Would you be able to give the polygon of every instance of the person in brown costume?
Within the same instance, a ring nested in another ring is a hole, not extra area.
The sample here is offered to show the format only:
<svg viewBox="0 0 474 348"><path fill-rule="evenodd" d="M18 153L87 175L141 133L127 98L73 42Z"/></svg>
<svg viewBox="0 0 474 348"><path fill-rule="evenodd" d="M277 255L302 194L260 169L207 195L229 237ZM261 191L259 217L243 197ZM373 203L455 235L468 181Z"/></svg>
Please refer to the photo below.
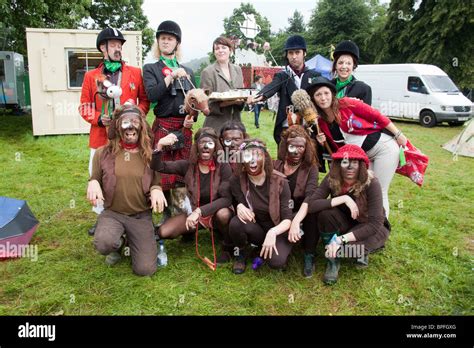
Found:
<svg viewBox="0 0 474 348"><path fill-rule="evenodd" d="M346 257L357 258L357 264L362 267L368 267L368 254L383 248L390 232L390 226L385 217L380 183L372 171L368 170L369 160L364 151L357 145L349 144L342 147L332 155L333 162L329 173L324 179L311 197L307 197L292 222L290 233L296 233L300 223L307 213L317 213L318 227L323 241L326 246L326 256L328 261L324 279L325 284L333 284L337 281L340 264L340 257Z"/></svg>
<svg viewBox="0 0 474 348"><path fill-rule="evenodd" d="M160 185L161 180L160 175L151 170L149 165L152 155L152 145L151 132L142 110L133 105L124 105L114 111L112 123L109 128L109 143L96 151L93 158L92 171L87 190L87 198L95 206L103 204L105 209L99 217L94 237L95 248L103 255L107 255L106 264L113 265L121 259L120 251L124 244L124 233L127 238L131 256L133 272L139 275L152 275L156 270L157 249L155 239L151 208L160 213L167 203Z"/></svg>
<svg viewBox="0 0 474 348"><path fill-rule="evenodd" d="M220 130L220 141L223 148L222 158L218 158L223 162L228 162L235 174L238 166L239 158L238 154L239 152L239 148L243 141L248 138L248 135L245 128L244 124L238 121L228 121L223 124Z"/></svg>
<svg viewBox="0 0 474 348"><path fill-rule="evenodd" d="M228 194L229 177L233 174L229 164L217 162L217 155L222 149L217 135L213 129L208 127L203 127L196 132L189 160L163 161L161 157L163 147L173 145L178 139L174 134L170 134L160 139L153 154L151 168L161 173L176 174L183 177L187 191L187 196L190 202L190 211L171 217L157 229L158 236L163 239L173 239L181 235L195 233L198 226L209 228L214 225L220 234L222 241L222 252L216 263L224 263L229 261L232 250L232 244L228 232L229 222L232 216L231 205L231 198Z"/></svg>
<svg viewBox="0 0 474 348"><path fill-rule="evenodd" d="M303 127L299 125L293 125L282 132L278 153L278 159L274 161L274 169L286 175L289 183L293 204L292 211L295 216L306 197L310 197L316 189L318 185L318 177L319 173L318 169L317 158L315 151L316 146L314 142ZM304 252L304 266L303 273L306 278L310 278L314 271L314 257L319 237L319 232L317 228L316 214L308 214L302 223L303 238L300 234L300 230L289 233L288 240L292 243L297 243L302 237L302 241Z"/></svg>
<svg viewBox="0 0 474 348"><path fill-rule="evenodd" d="M268 265L273 268L283 268L286 264L286 260L291 248L287 233L291 223L292 214L291 207L291 194L288 182L283 174L273 169L273 163L264 143L257 139L247 139L241 146L241 154L243 162L239 166L238 175L234 175L230 181L232 195L237 202L237 215L230 221L229 233L235 247L234 253L236 257L233 268L234 274L240 274L245 271L248 252L246 247L250 243L261 247L260 256L268 260Z"/></svg>

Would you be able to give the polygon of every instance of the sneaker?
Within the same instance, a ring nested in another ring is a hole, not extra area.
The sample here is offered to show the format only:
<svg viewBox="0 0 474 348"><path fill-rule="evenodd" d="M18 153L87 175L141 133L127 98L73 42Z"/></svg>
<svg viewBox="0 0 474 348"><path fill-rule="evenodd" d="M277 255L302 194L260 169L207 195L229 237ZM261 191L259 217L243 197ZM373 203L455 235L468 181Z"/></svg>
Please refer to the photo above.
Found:
<svg viewBox="0 0 474 348"><path fill-rule="evenodd" d="M252 269L255 271L261 267L264 263L264 259L261 258L261 257L257 257L253 259L252 264Z"/></svg>
<svg viewBox="0 0 474 348"><path fill-rule="evenodd" d="M304 256L304 271L303 269L304 277L306 278L310 278L312 277L315 270L314 257L314 255L310 253L305 253Z"/></svg>

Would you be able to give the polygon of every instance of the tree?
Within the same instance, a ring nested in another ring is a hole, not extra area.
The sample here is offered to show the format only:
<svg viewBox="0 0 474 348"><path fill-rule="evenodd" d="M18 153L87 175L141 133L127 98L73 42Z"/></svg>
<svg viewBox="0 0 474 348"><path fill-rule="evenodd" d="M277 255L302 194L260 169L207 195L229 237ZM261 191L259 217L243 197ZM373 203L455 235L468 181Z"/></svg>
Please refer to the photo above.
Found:
<svg viewBox="0 0 474 348"><path fill-rule="evenodd" d="M265 42L270 40L271 29L271 25L268 19L257 12L252 4L248 3L241 3L239 8L233 9L233 14L229 17L224 18L224 35L228 37L236 37L241 39L241 47L244 47L247 43L244 34L240 31L240 27L241 23L245 20L244 13L249 14L254 14L256 22L260 27L260 33L255 37L254 41L261 45Z"/></svg>
<svg viewBox="0 0 474 348"><path fill-rule="evenodd" d="M121 30L135 30L142 31L143 56L149 51L154 39L154 31L148 27L148 20L143 14L141 7L143 0L98 0L92 1L88 0L66 1L44 0L0 0L0 8L2 15L0 19L0 39L4 49L11 50L26 55L27 51L25 27L61 29L74 29L79 28L100 29L110 25Z"/></svg>
<svg viewBox="0 0 474 348"><path fill-rule="evenodd" d="M59 2L52 0L1 0L0 7L2 10L2 16L0 20L0 29L2 33L4 46L3 48L17 52L24 55L27 53L25 27L31 27L56 28L77 28L82 19L88 15L86 7L90 2L89 0L82 0L67 2Z"/></svg>
<svg viewBox="0 0 474 348"><path fill-rule="evenodd" d="M379 49L374 58L374 63L398 63L403 62L405 58L402 53L403 46L408 44L406 30L409 22L414 14L414 0L395 0L390 3L390 5L385 25L381 28L380 33Z"/></svg>
<svg viewBox="0 0 474 348"><path fill-rule="evenodd" d="M389 11L389 18L385 27L386 37L383 53L378 57L381 62L434 64L446 72L460 88L472 88L474 81L474 68L471 63L474 50L474 43L472 39L474 32L472 21L474 17L474 6L469 2L459 1L461 2L422 0L417 9L415 9L413 0L392 0Z"/></svg>
<svg viewBox="0 0 474 348"><path fill-rule="evenodd" d="M387 14L388 4L382 4L377 0L370 0L368 4L370 12L371 24L372 29L367 37L364 41L360 43L361 57L361 61L368 63L374 63L378 54L382 51L384 43L383 30L386 24L387 20Z"/></svg>
<svg viewBox="0 0 474 348"><path fill-rule="evenodd" d="M89 24L86 20L83 24L83 28L96 29L101 29L107 27L113 27L122 30L142 31L142 47L143 57L150 49L155 39L154 30L148 27L148 19L143 13L141 6L143 5L143 0L102 0L98 1L92 1L88 7L89 15L93 22Z"/></svg>
<svg viewBox="0 0 474 348"><path fill-rule="evenodd" d="M306 26L304 22L304 18L302 14L297 10L295 10L292 17L288 18L289 26L286 30L287 33L292 34L300 34L305 32L306 30Z"/></svg>
<svg viewBox="0 0 474 348"><path fill-rule="evenodd" d="M372 29L371 10L366 1L362 0L321 0L313 12L308 25L307 44L308 42L308 56L312 56L317 53L329 57L331 52L331 45L334 46L341 41L350 39L359 45L366 41ZM365 58L360 61L364 62Z"/></svg>

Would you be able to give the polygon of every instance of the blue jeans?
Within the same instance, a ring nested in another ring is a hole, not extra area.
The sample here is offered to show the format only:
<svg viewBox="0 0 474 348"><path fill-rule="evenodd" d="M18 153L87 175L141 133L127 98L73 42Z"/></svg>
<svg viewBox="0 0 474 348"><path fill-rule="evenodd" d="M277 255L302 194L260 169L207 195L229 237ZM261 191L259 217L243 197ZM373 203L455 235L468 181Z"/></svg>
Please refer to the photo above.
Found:
<svg viewBox="0 0 474 348"><path fill-rule="evenodd" d="M258 104L258 103L254 105L255 122L255 125L258 126L259 124L259 119L260 113L262 106L262 104Z"/></svg>

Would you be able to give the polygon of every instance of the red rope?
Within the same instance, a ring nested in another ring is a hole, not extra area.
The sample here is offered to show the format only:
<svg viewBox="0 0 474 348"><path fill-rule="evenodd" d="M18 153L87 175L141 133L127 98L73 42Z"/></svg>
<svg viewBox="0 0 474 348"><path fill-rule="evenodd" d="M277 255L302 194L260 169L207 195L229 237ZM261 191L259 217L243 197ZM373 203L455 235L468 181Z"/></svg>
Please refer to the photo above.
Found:
<svg viewBox="0 0 474 348"><path fill-rule="evenodd" d="M216 254L213 228L212 223L212 219L210 219L209 222L212 244L214 261L213 263L206 257L202 257L199 252L199 236L198 238L199 230L199 220L196 226L195 240L195 244L196 252L197 256L205 263L214 271L215 271L217 267ZM197 186L197 207L200 208L200 171L198 163L196 166ZM210 205L213 199L212 193L213 177L214 171L209 171L211 172L210 195Z"/></svg>

